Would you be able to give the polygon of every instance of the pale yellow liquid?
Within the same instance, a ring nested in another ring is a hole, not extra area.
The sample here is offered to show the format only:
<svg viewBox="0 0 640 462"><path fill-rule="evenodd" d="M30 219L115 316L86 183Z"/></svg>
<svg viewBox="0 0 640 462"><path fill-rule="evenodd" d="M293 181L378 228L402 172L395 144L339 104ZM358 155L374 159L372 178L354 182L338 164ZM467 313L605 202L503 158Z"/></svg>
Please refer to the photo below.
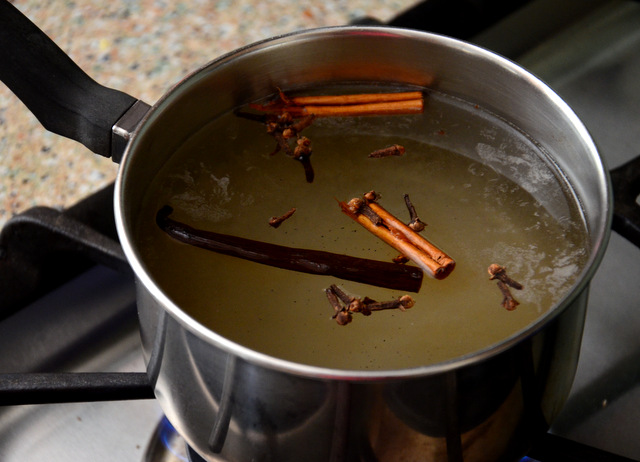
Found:
<svg viewBox="0 0 640 462"><path fill-rule="evenodd" d="M315 181L307 184L301 164L281 153L270 156L276 144L262 125L230 114L210 123L178 151L157 179L147 198L147 214L140 217L139 238L150 271L164 291L185 311L206 326L237 343L279 358L312 365L353 370L409 368L448 360L496 344L527 326L552 307L575 282L588 254L585 229L580 212L566 184L531 140L496 118L474 106L431 92L423 115L316 120L303 134L312 140ZM456 270L442 282L425 277L414 307L407 311L383 311L368 317L355 314L352 324L340 326L330 318L334 314L323 290L335 283L351 294L386 301L404 293L324 276L309 275L265 266L178 243L159 230L154 221L156 211L167 203L175 209L174 218L195 227L293 247L302 247L387 261L399 254L342 213L335 199L347 200L372 189L382 194L381 205L404 221L409 219L402 195L408 192L420 216L428 225L423 234L457 260ZM492 262L507 266L509 274L526 288L512 292L521 305L510 313L501 306L502 297L495 282L488 279L487 268ZM405 156L369 160L370 151L396 143L406 147ZM277 230L268 225L269 217L281 214L295 206L298 211Z"/></svg>

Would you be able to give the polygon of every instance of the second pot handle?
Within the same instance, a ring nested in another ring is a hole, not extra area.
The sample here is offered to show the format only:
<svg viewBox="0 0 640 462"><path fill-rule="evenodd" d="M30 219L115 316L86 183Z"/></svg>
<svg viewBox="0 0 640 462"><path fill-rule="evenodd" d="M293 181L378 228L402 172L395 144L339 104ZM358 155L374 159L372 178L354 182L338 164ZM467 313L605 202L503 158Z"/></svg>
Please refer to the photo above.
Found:
<svg viewBox="0 0 640 462"><path fill-rule="evenodd" d="M640 194L640 155L625 164L612 170L611 175L614 199L614 212L612 226L613 230L617 232L636 246L640 247L640 205L637 201Z"/></svg>
<svg viewBox="0 0 640 462"><path fill-rule="evenodd" d="M47 130L78 141L95 153L108 157L112 155L112 128L120 118L137 100L130 95L98 84L81 69L43 32L7 0L0 0L0 78L23 102Z"/></svg>

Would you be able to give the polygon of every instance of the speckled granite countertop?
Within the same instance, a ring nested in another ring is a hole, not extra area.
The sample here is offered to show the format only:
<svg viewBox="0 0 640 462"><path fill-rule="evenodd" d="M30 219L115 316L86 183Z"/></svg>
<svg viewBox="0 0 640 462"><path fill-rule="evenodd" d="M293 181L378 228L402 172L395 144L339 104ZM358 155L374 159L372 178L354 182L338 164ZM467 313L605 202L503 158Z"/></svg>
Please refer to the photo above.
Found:
<svg viewBox="0 0 640 462"><path fill-rule="evenodd" d="M386 22L418 1L411 0L327 0L320 2L233 0L181 0L177 1L151 0L16 0L12 2L53 39L90 76L103 85L121 90L146 102L152 104L181 77L222 54L258 40L283 33L315 27L346 24L355 18L370 16ZM78 143L47 132L27 109L4 85L0 82L0 227L14 215L38 204L62 208L69 206L112 181L118 166L109 160L95 155Z"/></svg>

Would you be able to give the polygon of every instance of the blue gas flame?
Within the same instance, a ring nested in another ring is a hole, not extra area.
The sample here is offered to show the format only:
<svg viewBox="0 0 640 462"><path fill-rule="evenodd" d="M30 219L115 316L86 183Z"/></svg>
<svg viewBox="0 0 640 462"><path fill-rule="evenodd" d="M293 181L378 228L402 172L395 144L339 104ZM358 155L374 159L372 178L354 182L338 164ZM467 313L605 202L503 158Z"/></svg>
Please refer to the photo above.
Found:
<svg viewBox="0 0 640 462"><path fill-rule="evenodd" d="M178 433L166 417L163 417L160 425L159 436L161 441L167 449L169 451L179 460L185 462L189 462L187 455L185 453L186 450L183 438L177 438Z"/></svg>

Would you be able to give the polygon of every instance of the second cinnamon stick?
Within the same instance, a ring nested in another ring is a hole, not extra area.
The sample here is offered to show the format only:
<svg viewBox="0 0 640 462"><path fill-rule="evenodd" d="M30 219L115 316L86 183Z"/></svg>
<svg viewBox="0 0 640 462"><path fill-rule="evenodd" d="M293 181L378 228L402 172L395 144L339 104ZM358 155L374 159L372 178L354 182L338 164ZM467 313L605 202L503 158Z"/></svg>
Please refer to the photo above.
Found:
<svg viewBox="0 0 640 462"><path fill-rule="evenodd" d="M373 200L352 199L349 204L338 201L342 211L383 241L403 254L431 276L437 279L444 279L455 269L455 261L430 242L421 236L379 205ZM364 203L381 220L382 224L377 224L358 210L354 210L354 204ZM368 196L377 197L373 191Z"/></svg>
<svg viewBox="0 0 640 462"><path fill-rule="evenodd" d="M452 271L455 264L453 259L436 246L416 232L403 222L394 216L376 202L369 202L368 205L385 223L389 228L398 232L406 239L415 246L423 251L448 273Z"/></svg>

